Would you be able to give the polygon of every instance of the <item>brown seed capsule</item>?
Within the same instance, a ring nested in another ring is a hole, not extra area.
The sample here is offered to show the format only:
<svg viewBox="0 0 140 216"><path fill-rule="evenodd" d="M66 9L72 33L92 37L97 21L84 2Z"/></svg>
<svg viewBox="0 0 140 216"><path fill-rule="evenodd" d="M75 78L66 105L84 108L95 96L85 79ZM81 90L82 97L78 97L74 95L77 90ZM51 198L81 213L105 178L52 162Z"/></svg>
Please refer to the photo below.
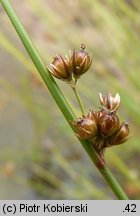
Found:
<svg viewBox="0 0 140 216"><path fill-rule="evenodd" d="M77 130L77 134L80 138L85 139L91 139L95 137L97 132L96 122L94 118L92 116L92 119L89 115L89 113L87 117L83 116L85 117L79 119L78 121L73 123L73 124L76 128Z"/></svg>
<svg viewBox="0 0 140 216"><path fill-rule="evenodd" d="M111 137L109 142L110 144L110 146L115 145L121 144L127 141L128 140L129 130L129 126L128 128L129 125L128 124L124 122L125 123L122 123L120 128L118 132L113 136Z"/></svg>
<svg viewBox="0 0 140 216"><path fill-rule="evenodd" d="M102 114L99 120L100 131L102 136L104 137L108 137L111 136L118 131L120 126L119 119L114 113L107 111L101 111Z"/></svg>
<svg viewBox="0 0 140 216"><path fill-rule="evenodd" d="M73 53L70 59L70 62L71 68L74 78L78 79L81 75L85 73L90 67L92 62L91 56L85 51L85 45L82 44L81 47L81 51L73 51Z"/></svg>
<svg viewBox="0 0 140 216"><path fill-rule="evenodd" d="M61 55L57 55L59 56L54 57L54 59L52 63L50 64L52 68L52 70L50 70L51 74L57 78L67 82L71 82L72 78L72 74L70 68L69 59L67 58L68 59L64 59Z"/></svg>
<svg viewBox="0 0 140 216"><path fill-rule="evenodd" d="M104 97L103 97L101 93L99 93L100 101L101 105L105 106L105 107L111 111L113 111L117 110L120 104L120 95L118 93L114 96L113 97L111 93L106 94L108 95Z"/></svg>

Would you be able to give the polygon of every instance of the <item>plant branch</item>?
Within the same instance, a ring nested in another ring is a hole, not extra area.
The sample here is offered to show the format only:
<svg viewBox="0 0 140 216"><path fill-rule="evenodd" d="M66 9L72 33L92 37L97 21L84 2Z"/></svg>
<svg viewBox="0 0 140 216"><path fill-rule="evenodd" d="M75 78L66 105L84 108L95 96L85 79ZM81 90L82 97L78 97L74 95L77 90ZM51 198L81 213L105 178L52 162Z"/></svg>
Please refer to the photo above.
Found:
<svg viewBox="0 0 140 216"><path fill-rule="evenodd" d="M84 116L84 107L78 92L75 84L73 85L71 85L71 86L73 90L79 105L82 113Z"/></svg>
<svg viewBox="0 0 140 216"><path fill-rule="evenodd" d="M24 29L24 28L20 22L13 9L8 0L0 0L1 3L17 32L23 44L41 76L53 97L55 101L59 107L61 111L72 128L74 132L76 132L75 131L74 127L70 124L70 121L72 121L76 119L76 117L73 111L67 102L64 96L59 88L53 78L47 70L42 60L32 42ZM84 141L80 140L81 143L89 156L100 172L114 192L118 198L123 200L128 199L123 190L117 181L113 176L105 164L102 164L102 166L99 166L100 162L100 158L99 156L88 141Z"/></svg>

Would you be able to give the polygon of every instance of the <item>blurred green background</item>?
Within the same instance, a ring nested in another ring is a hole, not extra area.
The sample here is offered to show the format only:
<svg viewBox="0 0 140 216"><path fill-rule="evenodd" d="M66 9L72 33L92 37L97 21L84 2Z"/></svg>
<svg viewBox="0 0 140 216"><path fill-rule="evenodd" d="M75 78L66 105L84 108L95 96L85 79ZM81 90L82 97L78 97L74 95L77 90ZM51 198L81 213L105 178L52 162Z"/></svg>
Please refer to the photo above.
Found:
<svg viewBox="0 0 140 216"><path fill-rule="evenodd" d="M82 147L66 122L47 89L43 83L4 11L0 5L0 192L0 199L116 199L111 190L90 160ZM91 109L97 110L99 105L99 100L98 93L101 92L105 95L109 90L114 94L119 92L121 99L121 105L119 111L120 118L127 121L130 125L131 132L129 141L122 145L108 149L106 152L106 161L109 167L124 189L130 199L140 199L140 171L139 167L140 159L140 135L139 131L140 125L140 5L138 0L73 0L69 1L65 0L57 1L59 0L26 0L22 1L14 0L11 2L16 12L47 66L49 65L56 53L68 54L70 49L79 49L81 42L85 44L88 51L93 54L93 63L91 68L78 82L78 88L87 111ZM77 116L81 115L80 111L72 91L69 86L61 81L57 81L65 95L73 106Z"/></svg>

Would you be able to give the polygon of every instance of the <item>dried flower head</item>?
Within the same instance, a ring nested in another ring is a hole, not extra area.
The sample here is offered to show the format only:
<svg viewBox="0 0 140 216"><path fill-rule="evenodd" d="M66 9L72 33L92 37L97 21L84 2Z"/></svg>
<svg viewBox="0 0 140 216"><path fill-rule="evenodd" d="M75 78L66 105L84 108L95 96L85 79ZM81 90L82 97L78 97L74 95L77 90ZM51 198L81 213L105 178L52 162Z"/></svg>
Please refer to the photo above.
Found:
<svg viewBox="0 0 140 216"><path fill-rule="evenodd" d="M52 69L51 71L50 69L51 74L57 78L63 80L67 82L71 82L72 78L72 72L71 74L69 59L67 59L69 58L65 59L60 55L56 55L58 56L54 57L54 59L52 63L50 64Z"/></svg>
<svg viewBox="0 0 140 216"><path fill-rule="evenodd" d="M109 143L110 146L121 144L127 141L128 140L129 132L129 125L127 123L123 122L120 127L118 131L115 135L110 138Z"/></svg>
<svg viewBox="0 0 140 216"><path fill-rule="evenodd" d="M117 132L120 126L120 124L118 116L114 113L109 111L103 110L104 111L100 111L101 115L101 116L98 122L100 129L101 136L106 137L112 136L113 134Z"/></svg>
<svg viewBox="0 0 140 216"><path fill-rule="evenodd" d="M117 109L120 102L120 97L118 93L114 98L111 94L108 94L107 97L103 97L100 94L101 104L105 106L107 108L102 108L98 111L90 111L87 116L84 116L77 121L73 123L77 131L77 134L80 138L84 139L88 139L92 143L94 148L98 153L103 160L103 155L106 148L107 147L112 147L112 146L121 144L127 141L129 134L129 128L127 123L120 123L119 117L116 114L116 109Z"/></svg>
<svg viewBox="0 0 140 216"><path fill-rule="evenodd" d="M108 110L113 111L117 110L120 104L120 95L118 93L114 96L110 93L107 94L107 96L103 97L101 93L99 93L100 101L101 105L105 106Z"/></svg>
<svg viewBox="0 0 140 216"><path fill-rule="evenodd" d="M91 111L87 116L83 116L83 117L78 119L78 121L73 122L73 124L75 127L77 131L77 134L80 138L85 139L91 139L95 137L97 132L97 130L96 121L94 117L91 113Z"/></svg>
<svg viewBox="0 0 140 216"><path fill-rule="evenodd" d="M70 61L71 68L73 75L73 77L77 79L83 74L90 68L92 62L92 58L91 57L85 50L85 45L83 44L81 45L81 49L80 51L76 51L74 50L71 56Z"/></svg>

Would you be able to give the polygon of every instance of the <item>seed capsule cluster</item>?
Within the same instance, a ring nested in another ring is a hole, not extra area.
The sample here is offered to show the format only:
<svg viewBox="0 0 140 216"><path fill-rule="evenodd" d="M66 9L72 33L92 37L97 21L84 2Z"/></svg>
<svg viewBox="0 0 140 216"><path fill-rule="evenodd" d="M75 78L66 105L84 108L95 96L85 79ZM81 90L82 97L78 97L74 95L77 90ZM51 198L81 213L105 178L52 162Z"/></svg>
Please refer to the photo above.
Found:
<svg viewBox="0 0 140 216"><path fill-rule="evenodd" d="M103 107L98 111L90 111L87 116L82 115L82 118L79 118L78 121L74 121L73 124L76 129L77 133L77 136L82 139L86 139L91 141L92 142L95 149L100 153L107 147L111 147L112 146L121 144L127 141L129 133L129 128L127 123L125 122L120 122L119 118L116 113L120 103L120 98L119 94L116 94L116 96L112 96L112 94L108 93L106 97L103 97L101 93L100 94L100 102Z"/></svg>
<svg viewBox="0 0 140 216"><path fill-rule="evenodd" d="M120 104L120 97L118 93L114 96L110 93L107 94L107 96L104 96L99 92L100 103L102 107L99 111L90 111L86 116L84 115L76 121L72 122L72 123L75 128L77 132L78 137L85 140L89 140L92 144L94 148L99 154L102 160L104 160L103 154L105 149L112 146L121 144L127 141L129 133L129 125L125 122L121 122L117 114L117 111ZM70 84L75 94L81 108L82 113L84 113L83 107L76 91L76 83L79 78L86 72L87 72L91 65L92 61L91 57L85 50L85 45L81 44L81 50L75 50L71 52L70 57L63 58L61 55L57 55L54 59L51 64L51 68L50 73L57 78L62 80Z"/></svg>
<svg viewBox="0 0 140 216"><path fill-rule="evenodd" d="M67 82L70 83L74 80L73 79L77 80L80 76L86 72L87 72L91 65L92 61L91 57L85 50L85 45L82 44L81 46L81 50L79 51L74 50L71 54L69 58L66 55L66 58L64 58L60 55L55 56L53 62L50 64L51 68L51 70L49 70L53 76L54 76L57 78Z"/></svg>

